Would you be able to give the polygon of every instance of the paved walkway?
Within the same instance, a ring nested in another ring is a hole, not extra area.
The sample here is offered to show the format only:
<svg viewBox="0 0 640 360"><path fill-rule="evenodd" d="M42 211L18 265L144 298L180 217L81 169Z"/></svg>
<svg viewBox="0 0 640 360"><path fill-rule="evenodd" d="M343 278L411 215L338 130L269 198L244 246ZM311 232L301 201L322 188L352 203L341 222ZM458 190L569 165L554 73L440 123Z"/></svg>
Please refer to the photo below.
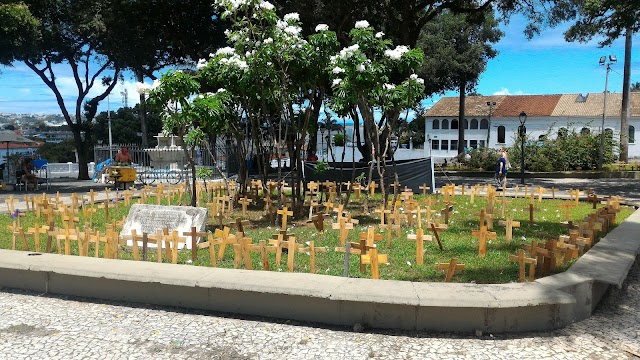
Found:
<svg viewBox="0 0 640 360"><path fill-rule="evenodd" d="M96 302L89 300L29 293L0 289L0 359L78 359L82 358L109 359L365 359L611 359L640 358L640 262L636 261L622 289L611 291L590 319L550 333L528 333L513 335L481 334L483 336L393 331L372 331L368 329L358 332L345 328L327 327L261 318L241 317L179 309L111 302ZM567 179L539 180L532 182L565 189L587 184L601 194L621 195L633 199L640 198L640 186L633 181L604 179L596 180ZM478 184L478 179L451 179L457 183Z"/></svg>

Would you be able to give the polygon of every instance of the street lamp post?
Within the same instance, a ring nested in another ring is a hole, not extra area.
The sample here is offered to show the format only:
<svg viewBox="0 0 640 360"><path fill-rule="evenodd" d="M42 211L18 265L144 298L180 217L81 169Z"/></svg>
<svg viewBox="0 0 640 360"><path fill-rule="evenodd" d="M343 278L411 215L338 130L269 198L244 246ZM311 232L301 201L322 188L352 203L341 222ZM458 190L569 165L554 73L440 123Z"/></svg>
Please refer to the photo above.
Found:
<svg viewBox="0 0 640 360"><path fill-rule="evenodd" d="M599 157L597 169L600 171L602 168L604 161L605 130L606 107L607 105L608 79L609 73L611 69L610 65L617 62L617 57L614 55L609 55L607 63L607 56L600 57L599 61L599 65L606 66L605 86L604 93L602 122L601 127L600 140Z"/></svg>
<svg viewBox="0 0 640 360"><path fill-rule="evenodd" d="M108 94L107 96L108 104L107 102L108 108L107 116L108 120L108 133L109 147L109 151L110 159L114 159L113 152L112 131L111 123L110 106L110 98Z"/></svg>
<svg viewBox="0 0 640 360"><path fill-rule="evenodd" d="M485 145L488 149L490 146L490 140L491 122L491 118L493 109L496 105L496 102L493 102L487 101L486 104L487 105L489 109L488 120L488 127L487 132L486 145Z"/></svg>
<svg viewBox="0 0 640 360"><path fill-rule="evenodd" d="M524 173L525 159L524 148L526 133L526 129L525 124L527 119L527 115L523 110L519 115L519 119L520 125L518 128L518 134L520 138L521 144L521 184L524 185Z"/></svg>
<svg viewBox="0 0 640 360"><path fill-rule="evenodd" d="M321 127L320 129L321 135L321 151L322 161L325 161L324 154L324 128Z"/></svg>

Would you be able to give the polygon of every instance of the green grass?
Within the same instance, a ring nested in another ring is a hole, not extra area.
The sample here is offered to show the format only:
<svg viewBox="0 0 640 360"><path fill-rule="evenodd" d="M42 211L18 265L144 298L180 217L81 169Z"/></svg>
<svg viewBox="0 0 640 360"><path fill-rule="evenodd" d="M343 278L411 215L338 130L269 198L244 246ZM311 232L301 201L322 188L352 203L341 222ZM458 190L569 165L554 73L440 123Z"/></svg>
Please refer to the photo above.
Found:
<svg viewBox="0 0 640 360"><path fill-rule="evenodd" d="M469 204L469 197L456 196L453 200L456 204L447 230L440 234L445 251L440 250L435 241L425 243L424 265L416 265L415 241L407 240L407 234L415 232L415 227L402 226L401 237L393 237L390 248L386 244L386 234L378 244L379 253L388 254L390 265L380 265L380 275L382 279L418 281L444 281L443 272L436 269L436 263L447 262L456 257L459 263L465 264L465 270L457 273L452 280L456 282L503 283L517 281L518 275L517 263L508 261L508 255L513 254L524 244L535 240L543 242L569 232L561 224L564 219L564 210L559 206L564 200L544 200L535 206L540 209L534 214L534 226L529 225L528 199L510 199L506 213L522 223L520 228L514 228L512 242L505 241L505 228L498 225L500 210L500 201L496 202L494 213L494 230L498 237L487 242L487 255L483 258L478 257L478 240L471 236L471 231L479 227L477 213L488 204L485 197L476 197L475 204ZM299 243L314 241L316 247L327 247L327 253L318 253L316 257L316 273L342 277L345 254L334 250L339 243L337 230L332 230L329 219L325 223L325 234L318 234L312 224L306 223L306 216L302 219L290 221L289 227ZM253 239L253 243L268 239L279 231L279 225L272 225L263 216L262 206L253 204L247 218L252 222L245 230L245 236ZM365 232L367 226L376 224L380 221L376 214L364 214L362 200L353 197L349 209L353 217L360 219L360 225L350 231L348 241L357 242L359 233ZM12 221L9 215L0 215L0 248L11 249L11 234L7 227ZM571 209L570 218L576 222L594 211L589 203L580 203L579 207ZM370 278L369 268L365 273L360 273L358 255L351 255L349 271L350 277ZM301 253L295 253L295 272L309 272L309 255ZM106 228L104 210L100 209L93 215L93 228L102 231ZM217 262L218 267L233 268L233 249L228 245L224 259ZM274 253L269 253L270 270L287 271L286 254L283 254L281 266L276 266ZM198 259L191 265L208 266L210 262L208 249L198 251ZM121 205L116 209L110 208L111 219L120 219L128 213L128 207ZM631 214L635 209L628 207L623 207L609 231ZM21 219L25 230L36 222L43 223L44 219L36 219L32 212ZM185 249L179 252L178 263L186 263L191 257L191 251ZM262 269L260 255L253 252L251 256L254 269ZM130 248L119 251L119 259L132 260L132 254ZM238 207L227 219L227 224L242 214ZM378 196L370 202L370 210L379 207L380 200ZM155 250L150 248L147 261L155 261ZM441 196L439 201L431 208L440 210L444 207ZM560 273L572 264L564 264L555 270ZM77 243L72 242L72 254L77 254ZM80 228L84 226L85 220L80 211ZM56 226L61 227L62 221L56 217ZM89 255L94 255L94 247L90 245ZM424 197L416 196L419 202L425 203ZM33 250L33 239L28 237L29 244ZM147 203L156 204L152 196ZM54 240L52 252L57 252ZM18 240L17 248L22 249ZM162 259L167 263L171 259Z"/></svg>

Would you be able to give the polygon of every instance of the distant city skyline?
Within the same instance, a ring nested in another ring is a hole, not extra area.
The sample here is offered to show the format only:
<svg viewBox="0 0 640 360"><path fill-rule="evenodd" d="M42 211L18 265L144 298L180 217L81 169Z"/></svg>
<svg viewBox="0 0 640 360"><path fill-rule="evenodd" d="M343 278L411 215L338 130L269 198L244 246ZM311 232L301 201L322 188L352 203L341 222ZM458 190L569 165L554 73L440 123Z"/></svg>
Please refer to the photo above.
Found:
<svg viewBox="0 0 640 360"><path fill-rule="evenodd" d="M496 58L489 61L486 70L481 76L475 91L483 95L495 95L595 93L604 91L605 73L604 67L598 65L599 57L607 55L616 55L619 62L612 66L608 88L610 92L621 92L624 56L624 39L618 39L608 48L599 48L596 39L586 44L564 42L563 33L567 26L544 30L542 34L528 42L523 33L525 21L522 17L516 16L507 24L501 24L501 28L506 34L495 47L499 52ZM43 114L62 114L53 94L40 78L22 63L16 63L14 67L0 68L0 113ZM135 79L131 74L125 74L125 81L117 85L109 97L110 109L115 110L123 106L122 92L126 90L128 106L133 106L139 102ZM66 66L56 70L57 82L70 112L74 111L76 87L74 78ZM636 34L633 38L635 47L632 53L632 65L631 82L640 82L640 35ZM443 95L438 95L424 100L423 104L429 107ZM89 95L95 96L104 87L98 83ZM100 102L99 111L107 111L107 100ZM443 96L458 96L458 91L447 91Z"/></svg>

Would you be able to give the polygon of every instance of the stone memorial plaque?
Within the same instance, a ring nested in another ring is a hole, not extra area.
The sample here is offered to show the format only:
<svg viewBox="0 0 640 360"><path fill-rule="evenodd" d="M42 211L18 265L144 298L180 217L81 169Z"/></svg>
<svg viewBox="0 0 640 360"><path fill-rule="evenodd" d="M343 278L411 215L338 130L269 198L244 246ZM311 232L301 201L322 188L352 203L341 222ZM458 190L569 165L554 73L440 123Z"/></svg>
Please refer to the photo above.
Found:
<svg viewBox="0 0 640 360"><path fill-rule="evenodd" d="M142 204L134 204L130 209L120 235L125 236L131 235L131 232L134 228L139 236L145 232L151 235L156 233L158 230L162 231L165 227L169 229L169 232L178 231L181 237L183 232L191 231L191 227L195 227L199 231L205 231L205 227L207 218L207 209L201 207L179 206L169 206ZM191 250L191 241L187 241L185 247ZM128 240L127 245L131 246L132 242ZM149 246L156 246L150 243Z"/></svg>

